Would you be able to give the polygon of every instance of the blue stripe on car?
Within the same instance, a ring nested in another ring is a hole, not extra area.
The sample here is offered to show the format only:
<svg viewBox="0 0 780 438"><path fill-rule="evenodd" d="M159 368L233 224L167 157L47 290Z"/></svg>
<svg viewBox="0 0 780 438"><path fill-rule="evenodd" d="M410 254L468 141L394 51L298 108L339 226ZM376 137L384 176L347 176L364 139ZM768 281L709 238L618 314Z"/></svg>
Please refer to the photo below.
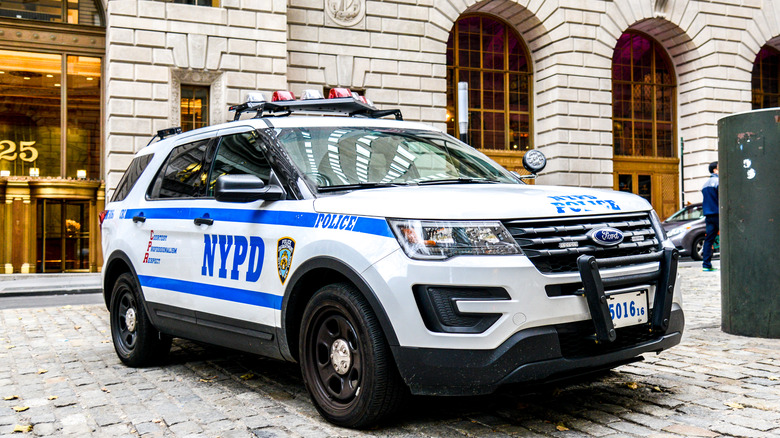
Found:
<svg viewBox="0 0 780 438"><path fill-rule="evenodd" d="M231 209L167 208L151 208L147 209L127 209L123 218L130 219L136 216L143 216L148 219L178 219L191 220L204 217L219 221L303 227L308 228L320 228L339 229L335 227L321 226L317 219L322 213L257 210ZM355 225L348 230L385 237L394 237L385 219L354 216L356 220ZM335 214L331 216L346 216Z"/></svg>
<svg viewBox="0 0 780 438"><path fill-rule="evenodd" d="M195 282L153 276L139 275L138 277L142 286L168 290L183 293L205 297L269 308L277 310L281 310L282 297L268 293Z"/></svg>

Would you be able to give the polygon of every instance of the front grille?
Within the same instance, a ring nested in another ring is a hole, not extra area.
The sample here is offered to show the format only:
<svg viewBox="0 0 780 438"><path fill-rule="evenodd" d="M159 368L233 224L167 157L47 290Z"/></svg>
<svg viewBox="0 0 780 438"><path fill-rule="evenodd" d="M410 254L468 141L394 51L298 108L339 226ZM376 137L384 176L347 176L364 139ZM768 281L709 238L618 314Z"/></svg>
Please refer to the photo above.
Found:
<svg viewBox="0 0 780 438"><path fill-rule="evenodd" d="M654 230L648 212L604 216L505 221L504 224L515 240L539 271L545 273L554 273L577 272L577 258L584 254L592 255L598 258L606 258L648 254L659 248L659 241ZM623 242L616 246L608 247L597 245L587 236L588 230L609 227L621 230L625 236Z"/></svg>
<svg viewBox="0 0 780 438"><path fill-rule="evenodd" d="M594 339L594 330L592 322L582 322L556 326L563 358L572 358L591 357L605 354L659 339L664 335L657 332L650 332L650 324L645 324L620 328L616 329L617 336L615 341L598 343Z"/></svg>

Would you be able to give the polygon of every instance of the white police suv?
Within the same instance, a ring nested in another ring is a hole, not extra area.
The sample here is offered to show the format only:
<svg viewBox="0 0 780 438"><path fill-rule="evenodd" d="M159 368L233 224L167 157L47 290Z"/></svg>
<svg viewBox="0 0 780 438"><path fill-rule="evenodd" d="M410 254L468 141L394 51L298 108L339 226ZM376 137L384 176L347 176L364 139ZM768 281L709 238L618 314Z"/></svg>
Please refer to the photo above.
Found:
<svg viewBox="0 0 780 438"><path fill-rule="evenodd" d="M398 110L382 111L349 95L332 99L257 101L239 105L233 122L186 132L159 132L163 139L144 148L134 158L102 216L104 263L102 275L115 349L121 361L132 367L157 363L169 349L171 337L182 337L299 363L306 386L317 409L329 421L345 427L368 427L392 413L407 394L450 395L487 394L506 384L556 380L641 360L641 353L659 352L679 343L685 326L677 275L677 252L667 239L651 206L638 196L614 191L529 185L476 150L431 126L403 121ZM526 165L533 173L544 166L544 156L532 150L526 154ZM300 111L332 113L324 116L289 115ZM242 121L240 113L256 115Z"/></svg>

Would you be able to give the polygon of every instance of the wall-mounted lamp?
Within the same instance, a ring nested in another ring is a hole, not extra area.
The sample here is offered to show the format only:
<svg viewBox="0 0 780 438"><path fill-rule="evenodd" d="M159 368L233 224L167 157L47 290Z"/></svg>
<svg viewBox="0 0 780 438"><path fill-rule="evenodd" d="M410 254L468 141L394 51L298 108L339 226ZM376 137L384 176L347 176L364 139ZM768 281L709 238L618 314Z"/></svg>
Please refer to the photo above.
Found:
<svg viewBox="0 0 780 438"><path fill-rule="evenodd" d="M81 170L77 170L77 178L80 179L86 179L87 175L87 174L86 170L80 169Z"/></svg>

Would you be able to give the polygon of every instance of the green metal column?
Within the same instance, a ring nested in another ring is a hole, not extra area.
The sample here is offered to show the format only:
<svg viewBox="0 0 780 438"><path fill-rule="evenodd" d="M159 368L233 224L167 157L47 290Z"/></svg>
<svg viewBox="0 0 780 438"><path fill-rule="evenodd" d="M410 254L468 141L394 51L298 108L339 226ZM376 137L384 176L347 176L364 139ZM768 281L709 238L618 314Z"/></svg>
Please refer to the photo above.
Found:
<svg viewBox="0 0 780 438"><path fill-rule="evenodd" d="M723 331L739 335L780 339L780 109L775 108L737 114L720 119L718 123L719 136L720 214L722 325Z"/></svg>

